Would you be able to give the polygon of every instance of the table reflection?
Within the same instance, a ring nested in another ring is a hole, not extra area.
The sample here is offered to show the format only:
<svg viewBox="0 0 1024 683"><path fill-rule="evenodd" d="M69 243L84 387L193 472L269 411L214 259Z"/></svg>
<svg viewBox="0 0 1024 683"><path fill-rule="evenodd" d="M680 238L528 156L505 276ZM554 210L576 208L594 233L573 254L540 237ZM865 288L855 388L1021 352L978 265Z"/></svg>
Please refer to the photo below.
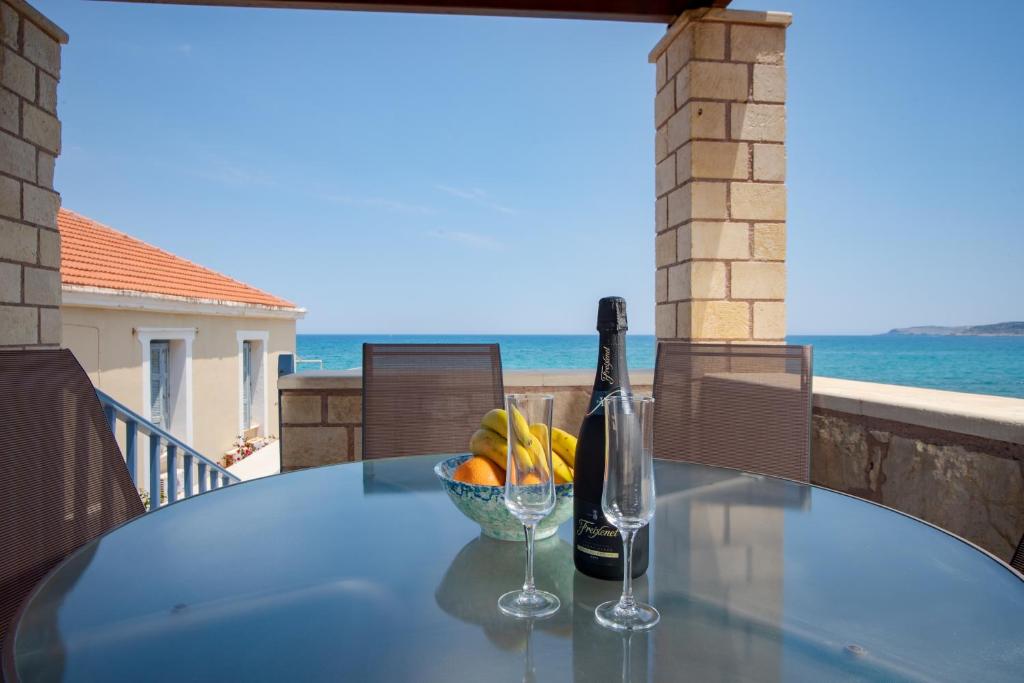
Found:
<svg viewBox="0 0 1024 683"><path fill-rule="evenodd" d="M497 609L497 596L521 582L525 551L523 544L500 541L481 535L465 545L451 562L435 592L436 603L446 614L478 627L491 644L504 651L522 653L524 680L537 680L537 673L534 658L534 630L566 642L571 639L573 680L583 682L618 680L620 672L624 681L648 681L648 634L635 634L630 638L602 627L593 619L596 605L619 594L620 582L593 579L575 571L570 543L558 536L536 542L535 572L537 585L555 594L561 601L561 609L550 618L537 620L519 620L503 614ZM634 591L639 599L648 599L650 593L649 582L645 575L635 582ZM540 661L541 680L545 680L545 661ZM551 653L548 641L545 653Z"/></svg>
<svg viewBox="0 0 1024 683"><path fill-rule="evenodd" d="M465 545L451 562L435 592L436 603L446 613L464 622L478 626L492 644L505 651L525 652L528 634L523 621L502 614L496 605L499 595L522 584L525 559L525 544L495 540L482 534ZM565 608L571 601L574 570L571 547L564 539L555 536L535 542L535 581L537 586L555 594L562 603L562 608L549 618L536 621L536 627L544 632L564 638L571 636L571 610Z"/></svg>
<svg viewBox="0 0 1024 683"><path fill-rule="evenodd" d="M363 495L397 495L422 492L435 493L441 489L436 475L431 467L409 467L409 461L402 458L363 461L361 465ZM439 462L450 456L438 455L433 457Z"/></svg>
<svg viewBox="0 0 1024 683"><path fill-rule="evenodd" d="M575 571L572 584L573 640L572 646L573 664L573 680L577 683L590 683L596 681L618 681L624 681L643 682L660 680L657 676L652 676L648 655L652 634L662 627L659 623L653 630L633 634L617 632L601 626L595 619L594 610L598 604L618 597L622 587L621 582L595 579ZM634 595L639 601L651 602L650 571L633 582Z"/></svg>
<svg viewBox="0 0 1024 683"><path fill-rule="evenodd" d="M809 489L772 479L725 470L660 467L657 472L660 492L653 543L655 555L653 579L657 587L654 603L661 611L663 622L652 634L653 662L657 671L675 671L683 667L702 680L746 680L775 681L781 679L783 646L781 624L785 591L785 510L806 510L809 506Z"/></svg>
<svg viewBox="0 0 1024 683"><path fill-rule="evenodd" d="M522 582L523 544L497 541L481 535L464 545L452 560L435 593L436 604L447 614L478 627L492 645L505 651L523 653L527 678L535 676L531 659L532 629L571 640L573 681L657 681L672 672L687 671L717 680L752 679L772 681L784 678L784 549L785 511L807 511L810 507L809 488L723 469L660 467L658 512L652 534L653 561L650 570L633 585L638 599L658 605L666 622L649 633L620 634L601 627L594 619L595 605L618 596L621 583L590 578L574 570L568 526L558 536L538 542L536 564L537 585L558 595L563 608L549 619L530 624L504 616L496 607L497 596Z"/></svg>

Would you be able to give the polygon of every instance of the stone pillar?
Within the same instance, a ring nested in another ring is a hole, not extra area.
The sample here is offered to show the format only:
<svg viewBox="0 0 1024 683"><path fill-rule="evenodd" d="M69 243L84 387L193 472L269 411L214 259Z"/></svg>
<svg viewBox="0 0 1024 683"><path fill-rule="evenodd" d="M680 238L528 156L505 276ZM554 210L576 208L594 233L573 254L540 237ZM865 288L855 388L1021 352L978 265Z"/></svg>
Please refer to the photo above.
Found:
<svg viewBox="0 0 1024 683"><path fill-rule="evenodd" d="M61 342L60 242L56 224L59 195L53 191L54 163L60 151L61 126L56 114L61 47L68 39L67 34L23 0L3 0L0 4L0 34L2 41L0 60L0 348L57 348Z"/></svg>
<svg viewBox="0 0 1024 683"><path fill-rule="evenodd" d="M792 16L784 13L700 9L686 12L674 23L649 56L656 65L657 93L655 101L656 149L656 333L659 339L681 339L698 341L779 342L785 337L786 152L785 147L785 33Z"/></svg>

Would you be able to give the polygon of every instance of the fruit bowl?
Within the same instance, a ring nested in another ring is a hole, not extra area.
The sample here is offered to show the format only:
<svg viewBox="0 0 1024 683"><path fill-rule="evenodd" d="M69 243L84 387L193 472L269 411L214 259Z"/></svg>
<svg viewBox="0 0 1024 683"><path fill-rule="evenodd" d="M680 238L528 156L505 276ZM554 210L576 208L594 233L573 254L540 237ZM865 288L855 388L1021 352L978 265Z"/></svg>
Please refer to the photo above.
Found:
<svg viewBox="0 0 1024 683"><path fill-rule="evenodd" d="M504 502L504 487L472 484L454 480L451 475L457 467L473 456L464 454L447 458L436 465L434 469L450 499L464 515L480 525L482 532L489 537L506 541L523 541L523 530L521 522L508 511ZM540 540L554 535L560 525L573 515L573 483L555 485L556 505L552 513L539 522L534 538Z"/></svg>

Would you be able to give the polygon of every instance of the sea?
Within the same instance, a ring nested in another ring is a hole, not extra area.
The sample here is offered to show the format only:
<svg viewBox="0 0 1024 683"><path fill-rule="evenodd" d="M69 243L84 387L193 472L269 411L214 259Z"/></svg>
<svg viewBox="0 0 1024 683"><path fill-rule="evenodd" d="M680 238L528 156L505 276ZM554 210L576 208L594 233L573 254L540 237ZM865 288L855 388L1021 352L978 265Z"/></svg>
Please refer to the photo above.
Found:
<svg viewBox="0 0 1024 683"><path fill-rule="evenodd" d="M1024 337L897 335L886 334L861 336L790 336L787 342L813 345L814 374L821 376L1024 398ZM297 338L298 371L318 370L321 365L307 360L321 361L323 369L343 370L361 367L361 343L500 343L504 369L592 369L596 366L598 337L594 335L358 335L300 334ZM626 340L630 368L649 369L654 367L656 341L653 335L629 335Z"/></svg>

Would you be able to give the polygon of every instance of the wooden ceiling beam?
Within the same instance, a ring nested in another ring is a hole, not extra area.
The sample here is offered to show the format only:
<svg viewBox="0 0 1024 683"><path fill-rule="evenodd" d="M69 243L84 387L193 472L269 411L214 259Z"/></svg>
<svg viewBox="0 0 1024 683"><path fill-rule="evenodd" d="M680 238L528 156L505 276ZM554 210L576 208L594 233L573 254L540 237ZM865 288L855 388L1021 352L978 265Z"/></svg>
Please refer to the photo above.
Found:
<svg viewBox="0 0 1024 683"><path fill-rule="evenodd" d="M110 1L142 3L271 8L311 9L388 12L446 14L606 20L669 23L685 10L700 7L726 7L731 0L419 0L406 0L402 2L366 0L355 2L343 0L105 0Z"/></svg>

